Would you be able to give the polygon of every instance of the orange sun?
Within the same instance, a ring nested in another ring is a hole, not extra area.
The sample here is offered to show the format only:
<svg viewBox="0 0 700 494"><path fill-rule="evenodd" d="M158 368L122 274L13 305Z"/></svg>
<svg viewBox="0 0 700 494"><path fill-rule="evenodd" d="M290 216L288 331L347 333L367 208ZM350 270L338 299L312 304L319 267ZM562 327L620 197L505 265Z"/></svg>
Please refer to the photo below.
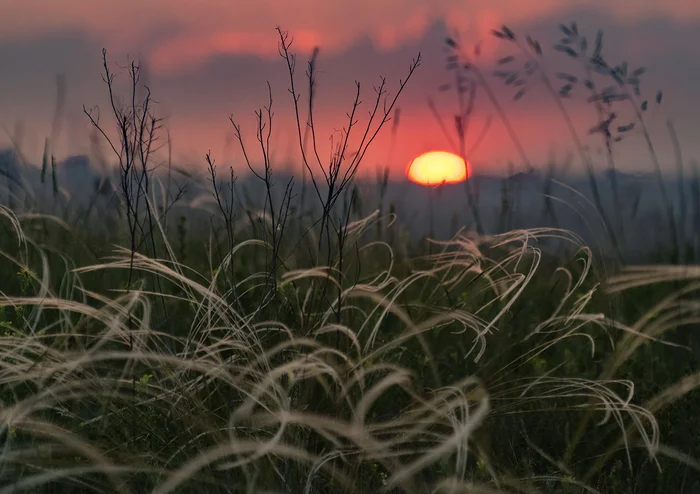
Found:
<svg viewBox="0 0 700 494"><path fill-rule="evenodd" d="M471 173L471 170L463 158L455 154L443 151L432 151L423 154L415 158L411 163L407 172L409 180L424 185L438 185L448 183L457 183L465 181Z"/></svg>

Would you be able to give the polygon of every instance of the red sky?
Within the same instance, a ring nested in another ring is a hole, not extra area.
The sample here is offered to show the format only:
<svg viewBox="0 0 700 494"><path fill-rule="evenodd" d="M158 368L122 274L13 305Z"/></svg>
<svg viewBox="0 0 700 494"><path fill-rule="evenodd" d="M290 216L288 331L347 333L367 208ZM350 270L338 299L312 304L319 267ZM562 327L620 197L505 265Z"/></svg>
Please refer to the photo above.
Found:
<svg viewBox="0 0 700 494"><path fill-rule="evenodd" d="M665 90L664 108L651 112L651 128L659 134L659 150L672 158L664 130L667 117L676 120L689 159L698 151L693 137L698 129L695 119L700 103L693 86L700 69L696 48L700 43L700 3L688 0L583 1L539 0L355 0L351 1L283 0L148 0L95 1L75 0L6 0L0 3L0 62L5 68L0 76L0 122L9 132L22 122L28 156L38 156L51 119L55 73L66 73L69 91L65 130L56 149L64 154L86 151L87 122L81 114L82 105L105 104L98 59L103 46L120 62L127 53L146 61L154 94L172 132L177 158L199 163L209 148L221 160L236 158L235 149L223 145L231 131L227 118L232 112L250 135L253 131L253 110L266 102L266 80L272 84L276 107L275 142L277 157L297 157L283 62L277 55L276 24L288 29L302 58L316 45L321 47L317 122L325 140L341 124L352 100L353 80L357 77L366 89L364 104L371 102L371 85L384 75L393 91L419 49L425 60L400 102L402 120L392 167L396 173L402 172L408 160L418 153L447 145L429 111L425 98L436 97L447 118L453 110L448 95L437 94L437 87L449 77L444 68L444 38L448 30L457 30L467 46L482 40L487 59L508 54L488 32L505 23L518 32L532 33L548 48L559 39L558 24L576 19L592 38L599 27L604 29L611 56L628 58L633 66L644 65L649 68L647 89L653 95L657 88ZM537 88L515 105L507 92L498 89L508 113L533 162L542 163L553 151L560 160L573 149L558 114L544 92ZM489 102L479 100L474 125L477 129L489 116L495 121L474 159L476 170L501 171L510 159L518 165L520 160ZM619 159L625 168L649 169L639 140L622 145ZM366 172L388 160L388 131L365 161ZM582 132L590 126L593 116L585 105L574 102L569 108Z"/></svg>

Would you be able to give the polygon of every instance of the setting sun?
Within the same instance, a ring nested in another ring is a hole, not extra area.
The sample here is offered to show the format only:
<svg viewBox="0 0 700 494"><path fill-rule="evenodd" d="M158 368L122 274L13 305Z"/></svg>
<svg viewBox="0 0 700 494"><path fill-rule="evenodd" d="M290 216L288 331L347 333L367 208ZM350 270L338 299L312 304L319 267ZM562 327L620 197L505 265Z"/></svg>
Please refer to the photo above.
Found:
<svg viewBox="0 0 700 494"><path fill-rule="evenodd" d="M411 163L407 172L409 180L424 185L439 185L445 183L457 183L465 181L468 177L468 166L465 166L465 161L460 156L444 151L431 151L423 154L415 158Z"/></svg>

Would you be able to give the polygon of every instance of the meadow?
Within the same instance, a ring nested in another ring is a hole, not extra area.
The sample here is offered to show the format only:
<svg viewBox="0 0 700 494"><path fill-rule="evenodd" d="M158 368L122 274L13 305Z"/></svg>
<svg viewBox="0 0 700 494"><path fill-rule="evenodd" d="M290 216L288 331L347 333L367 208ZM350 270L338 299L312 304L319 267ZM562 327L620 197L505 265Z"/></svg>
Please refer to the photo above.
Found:
<svg viewBox="0 0 700 494"><path fill-rule="evenodd" d="M348 125L330 159L324 161L315 150L316 132L305 106L312 91L316 59L296 61L287 32L277 32L297 115L301 177L275 172L269 158L272 115L264 106L257 115L257 142L238 168L223 168L208 154L197 177L162 158L164 132L150 93L139 84L139 64L117 69L104 51L106 88L113 104L99 121L87 108L85 117L111 152L103 158L113 170L90 181L83 172L71 198L48 138L42 164L23 163L21 149L9 151L0 195L0 492L443 493L661 493L700 492L699 340L693 331L700 320L700 270L692 264L699 252L700 189L696 175L664 173L645 122L647 107L662 104L663 93L642 91L643 70L605 60L601 34L586 38L574 23L561 26L562 40L551 47L504 27L493 34L518 54L501 59L494 74L481 66L476 53L447 38L446 72L455 75L457 110L456 141L467 158L466 125L476 97L490 99L507 125L509 104L516 104L532 84L544 84L566 122L565 99L582 95L599 112L589 137L571 127L572 141L585 170L586 193L568 189L552 168L543 170L535 192L542 224L519 223L515 176L491 180L499 194L493 207L484 205L478 177L456 186L426 190L431 206L423 233L410 230L383 171L372 184L355 180L365 154L380 131L390 133L401 91L421 64L417 56L398 85L381 87L367 128ZM649 151L657 202L647 208L663 240L640 252L633 222L650 223L617 187L614 146L640 127L641 142ZM555 185L586 205L581 225L597 224L595 236L568 227L555 204ZM432 219L441 191L461 197L463 215L437 236ZM542 57L566 57L581 65L577 74L548 74L538 62ZM608 174L600 175L582 141L593 136L606 145ZM502 83L513 89L513 100L500 102L491 88ZM513 132L510 140L526 162L525 148ZM125 89L113 82L117 73L130 82Z"/></svg>

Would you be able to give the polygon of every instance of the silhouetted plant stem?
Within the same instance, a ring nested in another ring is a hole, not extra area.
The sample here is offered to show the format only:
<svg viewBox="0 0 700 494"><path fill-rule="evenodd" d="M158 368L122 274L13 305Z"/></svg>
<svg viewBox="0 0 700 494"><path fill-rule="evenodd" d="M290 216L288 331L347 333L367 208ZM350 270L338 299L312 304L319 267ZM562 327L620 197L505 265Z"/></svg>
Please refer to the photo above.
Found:
<svg viewBox="0 0 700 494"><path fill-rule="evenodd" d="M540 63L520 41L514 38L513 41L524 55L534 66L540 75L540 78L549 94L552 98L560 113L571 136L578 153L586 169L594 201L605 227L606 232L610 239L617 259L621 261L623 256L618 239L607 216L606 210L603 205L593 164L580 138L569 113L563 103L562 98L559 93L554 87L549 76Z"/></svg>
<svg viewBox="0 0 700 494"><path fill-rule="evenodd" d="M517 134L514 129L507 115L495 94L479 68L473 65L471 67L481 86L484 90L502 122L521 159L525 167L529 169L532 165Z"/></svg>
<svg viewBox="0 0 700 494"><path fill-rule="evenodd" d="M595 97L594 104L598 120L598 126L603 126L604 130L602 138L604 142L608 166L610 173L611 187L613 195L613 202L616 219L616 226L619 230L620 234L618 239L623 245L620 247L624 248L625 236L625 225L622 216L623 207L620 199L617 172L613 150L613 143L612 136L606 125L606 117L602 101ZM591 84L591 91L595 96L598 91L590 66L585 64L586 75Z"/></svg>
<svg viewBox="0 0 700 494"><path fill-rule="evenodd" d="M673 122L668 119L667 126L673 147L676 163L676 176L679 205L679 218L677 231L678 233L678 263L682 264L686 262L685 250L687 247L686 231L687 211L687 206L685 194L685 179L683 159L680 142L677 135Z"/></svg>

